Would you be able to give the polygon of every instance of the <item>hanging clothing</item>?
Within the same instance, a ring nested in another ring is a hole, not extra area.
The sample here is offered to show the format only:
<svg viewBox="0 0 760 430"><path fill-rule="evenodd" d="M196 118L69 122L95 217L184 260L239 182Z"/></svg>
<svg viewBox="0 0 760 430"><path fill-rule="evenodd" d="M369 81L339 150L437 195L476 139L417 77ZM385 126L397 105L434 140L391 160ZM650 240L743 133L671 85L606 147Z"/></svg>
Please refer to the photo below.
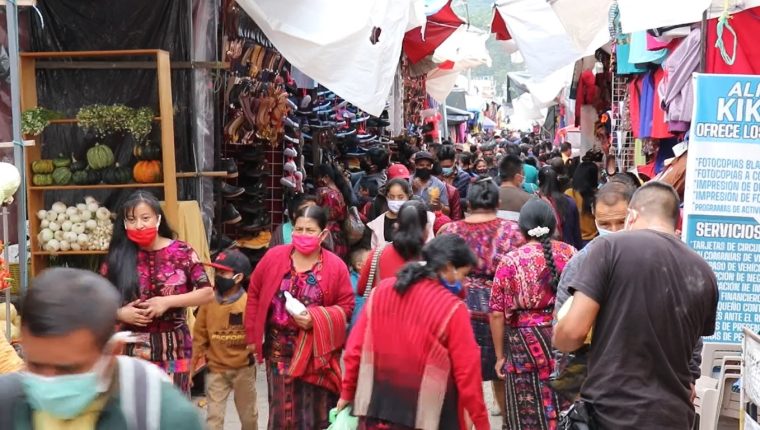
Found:
<svg viewBox="0 0 760 430"><path fill-rule="evenodd" d="M692 74L698 70L700 58L701 29L697 27L693 29L681 44L677 47L663 64L666 76L662 84L664 91L662 99L662 105L666 112L666 120L670 132L686 132L692 119L693 96Z"/></svg>
<svg viewBox="0 0 760 430"><path fill-rule="evenodd" d="M706 64L705 73L716 74L737 74L760 75L760 44L755 42L760 38L760 7L755 7L732 15L729 23L736 33L738 40L734 64L729 66L722 58L720 50L715 47L717 40L717 29L718 19L707 20L706 51ZM733 55L733 35L727 30L723 31L723 42L728 55Z"/></svg>
<svg viewBox="0 0 760 430"><path fill-rule="evenodd" d="M507 398L507 415L504 428L508 430L534 430L556 429L560 412L570 405L546 384L555 364L552 351L552 320L556 293L550 285L551 272L547 266L542 243L531 242L507 254L497 270L494 281L489 310L504 313L506 326L505 363L504 367ZM552 241L552 248L556 270L560 274L567 263L577 251L563 242Z"/></svg>
<svg viewBox="0 0 760 430"><path fill-rule="evenodd" d="M668 53L668 49L662 49L654 51L649 51L647 48L647 32L645 31L631 33L630 50L628 60L630 63L639 64L653 63L660 64L664 61Z"/></svg>
<svg viewBox="0 0 760 430"><path fill-rule="evenodd" d="M490 221L476 223L465 221L453 222L442 227L438 234L454 234L463 238L477 257L478 265L472 269L463 282L463 288L466 292L465 301L470 312L472 326L477 343L480 347L482 381L489 381L496 380L495 365L495 352L489 322L489 305L493 280L498 265L504 255L522 245L525 240L516 222L498 218Z"/></svg>
<svg viewBox="0 0 760 430"><path fill-rule="evenodd" d="M665 94L662 83L665 77L665 72L661 67L657 67L652 75L653 91L652 119L651 138L662 139L671 138L672 136L667 124L666 112L663 108L662 101Z"/></svg>
<svg viewBox="0 0 760 430"><path fill-rule="evenodd" d="M576 95L575 127L581 126L581 114L582 106L587 105L593 105L597 97L597 91L595 75L592 70L586 70L581 73L578 83Z"/></svg>

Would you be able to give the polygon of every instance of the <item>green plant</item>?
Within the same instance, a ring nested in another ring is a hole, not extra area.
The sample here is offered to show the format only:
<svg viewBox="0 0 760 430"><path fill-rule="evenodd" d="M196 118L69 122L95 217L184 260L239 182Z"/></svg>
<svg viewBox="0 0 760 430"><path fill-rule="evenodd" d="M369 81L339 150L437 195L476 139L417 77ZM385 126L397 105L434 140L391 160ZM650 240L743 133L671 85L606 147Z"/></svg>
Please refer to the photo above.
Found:
<svg viewBox="0 0 760 430"><path fill-rule="evenodd" d="M80 127L92 129L97 135L102 137L115 132L127 132L133 135L136 142L142 142L150 132L152 128L152 123L154 114L152 109L146 107L140 108L133 108L123 105L98 105L83 106L77 114Z"/></svg>
<svg viewBox="0 0 760 430"><path fill-rule="evenodd" d="M40 134L50 122L52 120L58 119L62 117L60 113L41 107L36 107L31 109L27 110L22 113L22 132L23 134L35 136Z"/></svg>

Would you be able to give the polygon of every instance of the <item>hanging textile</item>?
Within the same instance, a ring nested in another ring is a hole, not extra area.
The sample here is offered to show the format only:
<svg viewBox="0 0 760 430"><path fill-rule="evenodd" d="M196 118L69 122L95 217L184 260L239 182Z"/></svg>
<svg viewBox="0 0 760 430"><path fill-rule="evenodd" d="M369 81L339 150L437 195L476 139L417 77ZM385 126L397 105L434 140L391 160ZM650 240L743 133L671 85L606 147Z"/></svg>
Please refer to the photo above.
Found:
<svg viewBox="0 0 760 430"><path fill-rule="evenodd" d="M760 36L760 6L734 14L730 20L730 24L736 33L736 37L728 31L724 31L723 38L724 44L729 54L733 54L733 40L734 36L738 41L736 48L734 64L730 65L726 64L719 49L715 48L718 38L717 31L718 19L712 19L707 21L707 38L706 73L723 74L743 74L756 75L760 74L760 43L756 43Z"/></svg>
<svg viewBox="0 0 760 430"><path fill-rule="evenodd" d="M403 41L403 49L411 62L416 63L430 55L463 24L465 23L453 10L449 1L437 12L427 17L425 26L416 27L406 32Z"/></svg>

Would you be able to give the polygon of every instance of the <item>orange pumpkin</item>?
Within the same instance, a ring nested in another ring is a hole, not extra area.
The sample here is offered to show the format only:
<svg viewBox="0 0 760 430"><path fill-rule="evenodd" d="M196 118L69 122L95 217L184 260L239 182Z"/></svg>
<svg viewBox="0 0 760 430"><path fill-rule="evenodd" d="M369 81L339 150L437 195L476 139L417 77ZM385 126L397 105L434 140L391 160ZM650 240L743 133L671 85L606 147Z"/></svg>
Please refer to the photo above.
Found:
<svg viewBox="0 0 760 430"><path fill-rule="evenodd" d="M162 165L160 161L152 160L144 160L136 163L133 169L133 175L136 182L141 183L157 183L162 181Z"/></svg>

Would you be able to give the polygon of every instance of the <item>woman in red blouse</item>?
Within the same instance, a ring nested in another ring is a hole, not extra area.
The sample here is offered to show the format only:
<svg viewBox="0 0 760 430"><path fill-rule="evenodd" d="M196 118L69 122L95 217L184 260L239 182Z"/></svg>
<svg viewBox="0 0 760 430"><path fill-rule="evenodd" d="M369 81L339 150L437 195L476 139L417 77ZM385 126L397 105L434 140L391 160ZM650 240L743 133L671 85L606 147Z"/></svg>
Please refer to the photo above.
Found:
<svg viewBox="0 0 760 430"><path fill-rule="evenodd" d="M398 278L385 280L372 293L350 336L344 356L345 372L338 409L353 404L353 414L360 417L359 428L396 430L427 429L466 429L470 420L477 430L491 429L483 398L479 349L471 329L468 309L458 295L462 287L462 281L477 261L464 240L454 235L442 235L432 240L422 251L424 262L408 263L398 274Z"/></svg>

